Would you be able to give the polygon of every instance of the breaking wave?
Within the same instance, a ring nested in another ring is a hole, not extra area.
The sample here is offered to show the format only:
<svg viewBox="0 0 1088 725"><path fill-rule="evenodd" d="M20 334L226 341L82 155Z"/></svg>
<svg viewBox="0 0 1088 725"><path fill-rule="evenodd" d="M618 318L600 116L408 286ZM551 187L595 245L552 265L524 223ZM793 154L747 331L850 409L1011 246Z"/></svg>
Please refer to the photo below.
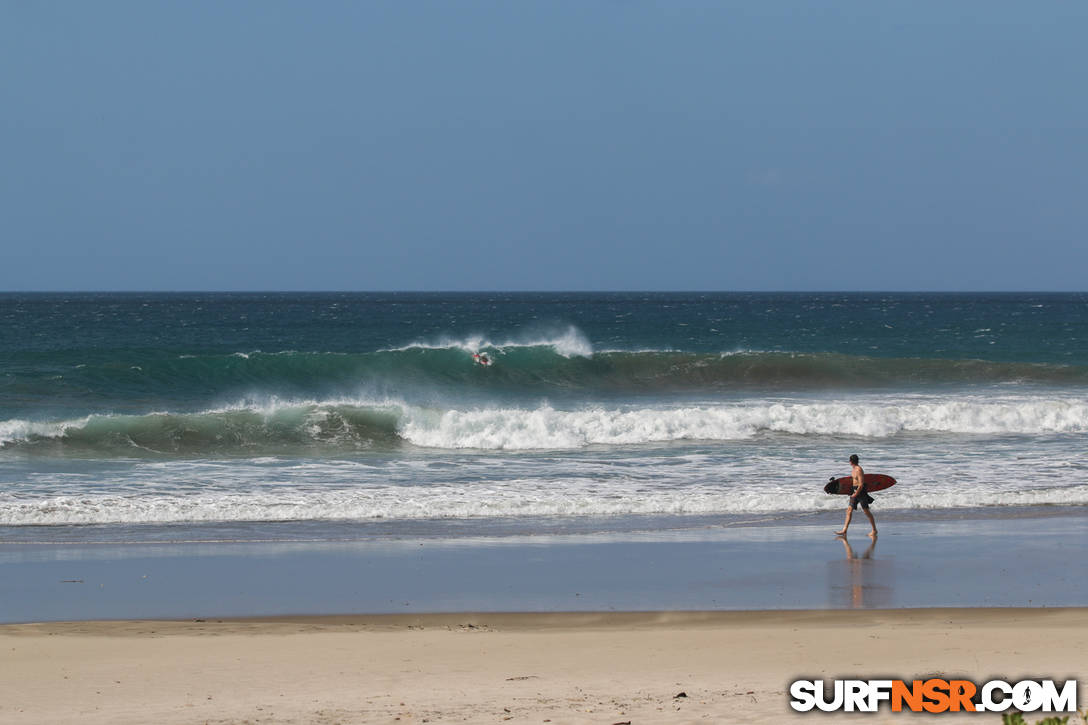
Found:
<svg viewBox="0 0 1088 725"><path fill-rule="evenodd" d="M586 341L572 331L571 337L516 344L468 338L365 353L283 351L142 358L135 364L98 363L75 366L50 380L27 382L29 394L44 397L73 395L93 401L104 399L178 401L217 400L253 392L284 397L326 398L367 389L406 399L442 394L485 396L505 400L575 395L585 398L614 395L692 394L743 391L793 392L917 387L931 385L961 385L1030 384L1088 390L1088 366L960 360L881 358L837 354L746 351L711 353L654 350L593 352ZM473 364L471 352L486 351L495 363L487 368Z"/></svg>
<svg viewBox="0 0 1088 725"><path fill-rule="evenodd" d="M433 341L414 342L400 347L384 350L379 352L400 352L412 350L438 350L455 349L470 353L486 350L503 354L508 351L520 348L540 348L549 349L558 355L567 358L592 356L594 351L592 345L583 333L572 325L554 335L530 336L498 342L492 340L482 335L473 335L457 338L446 336Z"/></svg>
<svg viewBox="0 0 1088 725"><path fill-rule="evenodd" d="M739 440L765 433L883 438L909 433L1017 435L1088 433L1088 398L1059 399L1023 396L1000 400L977 398L919 400L911 402L848 401L754 402L684 406L555 408L551 406L448 408L418 406L399 401L273 401L263 405L246 404L194 413L154 413L142 415L95 415L67 421L0 421L0 449L32 452L143 455L247 455L310 450L334 455L371 448L407 445L438 449L528 450L541 449L575 449L598 445L628 445L691 440Z"/></svg>

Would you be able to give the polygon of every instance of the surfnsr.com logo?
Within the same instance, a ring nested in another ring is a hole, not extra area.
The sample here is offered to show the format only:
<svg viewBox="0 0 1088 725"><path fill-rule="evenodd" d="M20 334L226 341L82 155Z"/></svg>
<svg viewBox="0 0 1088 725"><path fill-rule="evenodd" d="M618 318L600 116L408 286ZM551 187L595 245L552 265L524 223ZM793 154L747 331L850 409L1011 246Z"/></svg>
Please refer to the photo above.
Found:
<svg viewBox="0 0 1088 725"><path fill-rule="evenodd" d="M1077 680L1067 680L1059 686L1053 679L1025 680L1014 683L994 679L980 685L967 680L949 680L932 678L927 680L857 679L835 680L829 683L819 680L797 680L790 685L790 705L795 711L807 712L815 709L826 712L876 712L884 702L895 712L905 711L934 713L955 712L1002 712L1011 708L1023 712L1075 712L1077 708Z"/></svg>

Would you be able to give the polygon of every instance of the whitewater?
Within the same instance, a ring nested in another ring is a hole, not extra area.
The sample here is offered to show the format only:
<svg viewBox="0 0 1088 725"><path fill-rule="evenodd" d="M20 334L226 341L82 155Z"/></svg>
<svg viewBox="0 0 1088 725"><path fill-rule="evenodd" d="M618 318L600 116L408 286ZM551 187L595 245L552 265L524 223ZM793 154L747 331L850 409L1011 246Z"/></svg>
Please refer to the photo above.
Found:
<svg viewBox="0 0 1088 725"><path fill-rule="evenodd" d="M573 450L595 445L628 446L675 441L727 441L751 438L763 433L879 439L910 433L1003 434L1027 436L1043 434L1081 434L1088 431L1088 397L966 396L958 400L914 395L910 402L858 399L829 402L788 400L717 404L610 408L599 406L564 411L547 404L534 408L485 407L443 409L410 405L402 401L276 401L258 405L245 404L194 413L155 412L142 415L95 415L68 421L11 420L0 423L0 448L29 451L65 449L90 453L204 454L212 451L233 454L293 447L327 453L354 451L405 444L431 449L528 450Z"/></svg>
<svg viewBox="0 0 1088 725"><path fill-rule="evenodd" d="M485 295L343 294L314 295L0 295L0 330L11 343L0 354L0 540L94 540L199 536L257 538L424 534L470 536L502 529L521 533L734 524L767 518L790 521L841 509L844 501L821 492L828 475L844 475L847 455L858 452L869 471L893 474L900 483L877 497L880 510L923 515L1088 505L1088 341L1081 335L1088 305L1084 295L519 294ZM471 363L474 352L487 352L496 363L487 369Z"/></svg>

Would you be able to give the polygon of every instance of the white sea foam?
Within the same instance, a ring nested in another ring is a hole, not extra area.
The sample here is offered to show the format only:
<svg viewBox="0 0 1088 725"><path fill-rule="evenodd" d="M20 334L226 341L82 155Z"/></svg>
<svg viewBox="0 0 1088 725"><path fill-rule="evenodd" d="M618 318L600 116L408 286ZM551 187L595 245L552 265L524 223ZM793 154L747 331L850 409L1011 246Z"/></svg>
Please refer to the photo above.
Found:
<svg viewBox="0 0 1088 725"><path fill-rule="evenodd" d="M789 434L759 439L684 441L677 436L694 433L689 419L703 415L704 436L722 435L722 424L736 431L738 411L770 421L775 414L792 425L831 404L813 402L661 409L563 411L544 407L527 411L464 410L442 425L450 412L399 405L399 414L428 433L491 449L416 448L393 455L324 457L257 454L247 458L72 459L41 468L33 457L13 456L0 471L0 525L177 523L181 522L391 520L548 516L733 515L842 511L846 498L826 495L820 490L828 475L844 475L846 454L859 451L867 471L894 475L900 483L876 494L879 509L934 510L977 506L1088 505L1088 463L1083 459L1082 435L965 435L865 437L842 435L799 439ZM605 438L641 441L666 436L669 443L618 449L586 441ZM298 408L276 403L266 408L270 415L307 420ZM982 400L958 420L974 426L989 413ZM499 445L540 447L546 443L552 450L524 450L512 455L496 449ZM920 414L930 402L886 407ZM1021 400L1016 404L1061 407L1060 401ZM1068 426L1052 409L1046 425ZM653 412L659 428L648 428L644 417ZM855 401L849 405L877 408L876 402Z"/></svg>
<svg viewBox="0 0 1088 725"><path fill-rule="evenodd" d="M531 408L489 407L447 408L415 406L400 400L345 398L322 400L248 399L202 412L177 414L178 425L197 426L213 431L220 425L232 435L250 435L239 444L262 444L262 437L296 429L300 435L327 444L336 442L325 423L333 420L345 440L357 440L379 433L375 429L351 429L351 414L368 413L384 414L399 437L423 448L512 450L573 449L602 445L632 445L678 441L718 441L743 440L765 432L807 436L845 436L881 439L908 433L941 433L971 435L1029 435L1088 433L1088 401L1078 398L1009 397L1005 399L967 398L943 400L935 398L895 402L868 400L723 403L678 407L661 405L559 409L546 404ZM90 428L108 438L115 430L125 436L145 422L153 431L169 413L160 412L137 416L95 416L64 421L35 421L16 419L0 422L0 446L36 438L56 438ZM244 430L222 416L249 413L263 423Z"/></svg>
<svg viewBox="0 0 1088 725"><path fill-rule="evenodd" d="M780 512L838 511L845 507L846 497L827 496L812 486L774 486L758 490L733 484L687 486L672 490L646 490L644 486L614 481L607 484L579 479L548 481L538 479L419 487L378 486L346 490L316 491L283 487L276 491L138 495L94 492L29 499L0 495L0 525L114 524L255 521L417 520L422 519L563 516L766 514ZM1088 505L1088 484L1021 490L988 489L968 485L955 490L930 486L914 490L907 483L876 494L880 509L943 509L987 506Z"/></svg>
<svg viewBox="0 0 1088 725"><path fill-rule="evenodd" d="M465 448L518 450L541 449L567 449L595 445L624 445L685 440L733 440L749 438L763 432L884 438L907 432L939 432L961 434L1024 434L1079 433L1088 431L1088 402L1038 399L1012 402L955 401L896 404L851 402L833 403L777 403L722 405L674 408L559 410L546 406L530 409L487 408L438 412L407 408L398 431L408 441L423 447L457 449Z"/></svg>

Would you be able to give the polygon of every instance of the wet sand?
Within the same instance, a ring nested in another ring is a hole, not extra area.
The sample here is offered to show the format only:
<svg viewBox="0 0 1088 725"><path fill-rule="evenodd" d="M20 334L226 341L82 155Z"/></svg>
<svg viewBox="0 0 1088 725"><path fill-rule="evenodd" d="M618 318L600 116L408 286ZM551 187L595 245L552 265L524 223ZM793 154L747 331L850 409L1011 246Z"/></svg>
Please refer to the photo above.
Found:
<svg viewBox="0 0 1088 725"><path fill-rule="evenodd" d="M112 544L0 544L0 623L62 620L151 619L388 613L560 611L669 611L1003 606L1007 607L1088 606L1088 583L1081 564L1088 559L1088 517L1078 508L1073 513L999 518L948 518L937 520L898 520L887 514L880 519L882 531L876 545L864 536L869 527L856 523L847 542L833 537L842 515L803 525L769 525L626 534L295 542Z"/></svg>

